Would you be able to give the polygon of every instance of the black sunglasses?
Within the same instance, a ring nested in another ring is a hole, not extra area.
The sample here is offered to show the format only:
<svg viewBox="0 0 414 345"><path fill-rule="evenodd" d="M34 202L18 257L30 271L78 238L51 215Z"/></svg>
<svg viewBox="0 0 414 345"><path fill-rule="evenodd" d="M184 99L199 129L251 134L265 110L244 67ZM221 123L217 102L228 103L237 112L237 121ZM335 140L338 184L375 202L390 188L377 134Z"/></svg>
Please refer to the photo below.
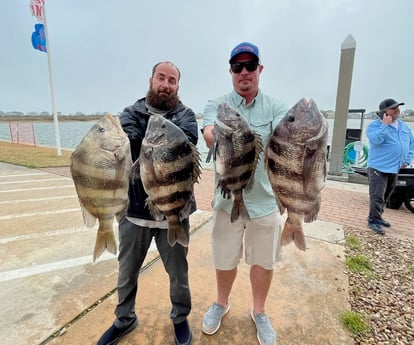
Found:
<svg viewBox="0 0 414 345"><path fill-rule="evenodd" d="M237 73L237 74L242 72L243 68L247 68L245 69L249 72L252 72L256 70L259 65L259 63L257 62L243 62L239 63L233 63L230 65L232 73Z"/></svg>

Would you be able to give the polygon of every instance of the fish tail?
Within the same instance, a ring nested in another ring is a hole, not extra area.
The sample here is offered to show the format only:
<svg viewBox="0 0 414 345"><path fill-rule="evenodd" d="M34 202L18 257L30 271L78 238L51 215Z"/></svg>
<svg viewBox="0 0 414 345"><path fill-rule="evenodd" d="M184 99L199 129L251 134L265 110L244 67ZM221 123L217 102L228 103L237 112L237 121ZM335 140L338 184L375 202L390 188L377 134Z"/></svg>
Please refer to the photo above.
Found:
<svg viewBox="0 0 414 345"><path fill-rule="evenodd" d="M117 247L115 237L113 231L98 230L95 245L93 256L93 260L95 263L95 260L101 256L105 250L107 250L111 253L115 255L116 255L117 251Z"/></svg>
<svg viewBox="0 0 414 345"><path fill-rule="evenodd" d="M231 212L231 221L232 223L236 221L239 217L240 215L243 219L247 220L250 220L250 217L247 209L244 202L243 198L238 199L236 198L233 202L233 206Z"/></svg>
<svg viewBox="0 0 414 345"><path fill-rule="evenodd" d="M281 243L283 246L289 244L293 241L298 249L305 251L306 249L306 243L304 235L304 232L301 224L293 224L286 221L284 228L281 235Z"/></svg>
<svg viewBox="0 0 414 345"><path fill-rule="evenodd" d="M177 220L178 221L171 222L169 223L167 235L167 239L170 246L172 247L177 243L178 243L185 247L188 247L189 240L187 236L181 223Z"/></svg>

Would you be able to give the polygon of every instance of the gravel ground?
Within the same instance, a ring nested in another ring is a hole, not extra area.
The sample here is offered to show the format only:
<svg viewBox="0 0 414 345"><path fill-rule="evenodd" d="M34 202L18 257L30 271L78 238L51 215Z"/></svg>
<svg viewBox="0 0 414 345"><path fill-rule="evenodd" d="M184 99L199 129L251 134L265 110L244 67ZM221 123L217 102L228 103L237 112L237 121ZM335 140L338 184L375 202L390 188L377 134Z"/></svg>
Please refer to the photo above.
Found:
<svg viewBox="0 0 414 345"><path fill-rule="evenodd" d="M349 277L349 299L352 311L360 313L364 316L369 329L364 335L354 337L355 344L374 345L414 345L414 241L410 240L378 235L368 231L348 227L344 229L346 237L357 238L360 245L359 249L347 243L346 250L348 258L361 254L368 258L373 267L370 275L346 270Z"/></svg>

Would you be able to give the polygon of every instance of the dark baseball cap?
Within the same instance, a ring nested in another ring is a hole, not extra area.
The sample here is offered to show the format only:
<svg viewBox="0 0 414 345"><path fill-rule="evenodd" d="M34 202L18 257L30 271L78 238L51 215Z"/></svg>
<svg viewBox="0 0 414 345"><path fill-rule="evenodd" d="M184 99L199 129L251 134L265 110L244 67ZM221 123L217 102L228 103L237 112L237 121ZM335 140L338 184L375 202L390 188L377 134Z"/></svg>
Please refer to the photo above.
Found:
<svg viewBox="0 0 414 345"><path fill-rule="evenodd" d="M257 59L259 62L259 50L257 46L249 42L244 42L240 43L231 51L229 63L231 63L235 56L242 53L248 53L254 55Z"/></svg>
<svg viewBox="0 0 414 345"><path fill-rule="evenodd" d="M406 103L400 103L395 100L396 99L389 98L384 100L379 104L379 111L382 112L388 109L392 109L405 104Z"/></svg>

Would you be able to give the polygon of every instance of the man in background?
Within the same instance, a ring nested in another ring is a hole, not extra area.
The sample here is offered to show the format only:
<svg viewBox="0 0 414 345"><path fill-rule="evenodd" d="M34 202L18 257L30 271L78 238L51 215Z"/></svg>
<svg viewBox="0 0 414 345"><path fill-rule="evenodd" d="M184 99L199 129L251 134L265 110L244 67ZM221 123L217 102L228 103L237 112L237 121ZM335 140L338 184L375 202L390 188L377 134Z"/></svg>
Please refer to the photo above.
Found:
<svg viewBox="0 0 414 345"><path fill-rule="evenodd" d="M383 235L385 234L383 227L391 227L390 223L383 219L382 215L386 204L395 187L399 170L409 166L414 154L414 142L413 135L409 127L399 118L400 112L399 107L406 103L400 103L391 98L387 98L379 104L378 118L368 125L366 133L370 144L368 158L367 168L369 183L369 206L368 227L376 233Z"/></svg>

